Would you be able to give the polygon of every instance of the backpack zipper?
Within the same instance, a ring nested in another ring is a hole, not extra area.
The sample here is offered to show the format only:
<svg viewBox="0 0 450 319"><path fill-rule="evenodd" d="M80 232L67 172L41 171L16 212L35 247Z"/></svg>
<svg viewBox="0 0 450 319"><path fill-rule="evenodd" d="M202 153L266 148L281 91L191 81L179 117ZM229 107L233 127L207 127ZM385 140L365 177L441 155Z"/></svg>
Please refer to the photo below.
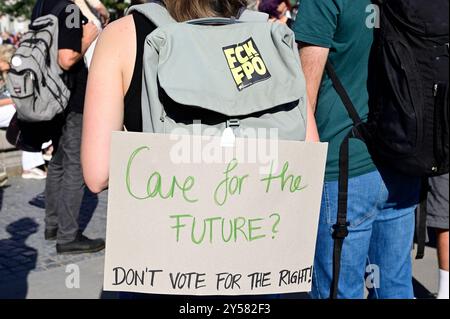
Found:
<svg viewBox="0 0 450 319"><path fill-rule="evenodd" d="M24 78L23 84L24 88L24 93L26 96L27 90L26 81L29 73L25 73Z"/></svg>
<svg viewBox="0 0 450 319"><path fill-rule="evenodd" d="M162 106L161 114L160 119L160 120L163 124L163 134L166 134L166 122L165 124L166 117L166 113L164 107Z"/></svg>
<svg viewBox="0 0 450 319"><path fill-rule="evenodd" d="M33 70L29 69L24 69L20 71L17 71L13 69L12 69L8 71L10 72L9 73L16 75L21 76L25 74L30 74L30 79L33 81L35 88L38 92L39 95L40 93L37 81L37 75Z"/></svg>
<svg viewBox="0 0 450 319"><path fill-rule="evenodd" d="M238 129L239 131L240 125L241 125L239 120L237 119L231 119L226 121L226 127L222 133L221 142L221 146L224 147L231 148L229 147L234 147L236 142L236 138L239 134Z"/></svg>
<svg viewBox="0 0 450 319"><path fill-rule="evenodd" d="M437 97L439 85L438 84L434 84L433 89L433 96L436 97Z"/></svg>

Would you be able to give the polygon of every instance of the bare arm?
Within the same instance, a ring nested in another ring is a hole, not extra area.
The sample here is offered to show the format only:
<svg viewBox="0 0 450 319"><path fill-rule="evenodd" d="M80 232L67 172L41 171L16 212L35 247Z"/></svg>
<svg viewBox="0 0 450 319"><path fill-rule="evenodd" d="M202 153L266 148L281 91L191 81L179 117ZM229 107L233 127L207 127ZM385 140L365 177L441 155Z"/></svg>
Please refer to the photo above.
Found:
<svg viewBox="0 0 450 319"><path fill-rule="evenodd" d="M311 106L311 105L308 100L307 107L307 123L306 138L306 142L320 142L320 137L318 131L314 113L314 111Z"/></svg>
<svg viewBox="0 0 450 319"><path fill-rule="evenodd" d="M99 38L95 51L88 80L84 114L81 156L84 177L86 184L93 193L98 193L107 188L109 179L109 165L111 132L116 131L121 131L123 127L124 113L124 97L128 88L132 73L134 62L135 50L136 50L134 25L132 17L126 17L109 25L103 32ZM124 42L117 42L118 38L128 40Z"/></svg>
<svg viewBox="0 0 450 319"><path fill-rule="evenodd" d="M14 104L14 103L11 98L6 98L4 99L0 99L0 107L8 105Z"/></svg>
<svg viewBox="0 0 450 319"><path fill-rule="evenodd" d="M68 70L80 60L97 37L99 32L98 28L91 22L90 22L83 26L83 34L81 52L77 52L73 50L69 49L64 49L58 50L58 62L62 69Z"/></svg>
<svg viewBox="0 0 450 319"><path fill-rule="evenodd" d="M308 97L311 107L312 112L315 113L319 91L326 63L328 58L329 50L328 48L319 47L305 44L300 44L300 57L307 85L307 91Z"/></svg>

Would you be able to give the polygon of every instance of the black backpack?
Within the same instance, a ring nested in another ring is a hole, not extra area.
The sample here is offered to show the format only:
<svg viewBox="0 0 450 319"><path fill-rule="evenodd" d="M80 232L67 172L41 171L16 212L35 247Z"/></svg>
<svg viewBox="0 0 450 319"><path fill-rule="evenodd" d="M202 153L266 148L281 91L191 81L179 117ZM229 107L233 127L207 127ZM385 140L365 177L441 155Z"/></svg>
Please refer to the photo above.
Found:
<svg viewBox="0 0 450 319"><path fill-rule="evenodd" d="M381 7L381 24L374 53L375 63L373 102L371 106L372 118L368 119L372 126L370 140L374 157L408 175L427 177L449 173L449 102L448 97L449 83L449 0L422 1L418 0L385 0Z"/></svg>
<svg viewBox="0 0 450 319"><path fill-rule="evenodd" d="M337 223L334 227L334 274L331 295L332 299L337 297L340 268L340 260L343 243L348 234L347 209L349 139L354 138L362 140L366 143L376 163L394 168L403 174L427 178L433 176L448 173L449 169L449 101L448 97L449 85L449 0L424 1L420 0L377 0L380 7L380 29L376 31L376 38L373 49L369 79L369 87L371 99L369 119L366 124L362 121L330 62L326 66L327 72L354 123L354 127L344 140L340 149L339 199ZM425 218L423 213L420 222L423 228ZM424 240L423 230L419 236Z"/></svg>

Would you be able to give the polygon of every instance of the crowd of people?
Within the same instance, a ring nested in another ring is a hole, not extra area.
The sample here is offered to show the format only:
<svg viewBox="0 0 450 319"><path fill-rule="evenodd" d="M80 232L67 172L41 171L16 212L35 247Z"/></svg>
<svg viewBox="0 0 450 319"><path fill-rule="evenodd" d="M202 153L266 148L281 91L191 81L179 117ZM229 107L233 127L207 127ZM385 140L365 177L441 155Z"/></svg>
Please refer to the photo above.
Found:
<svg viewBox="0 0 450 319"><path fill-rule="evenodd" d="M23 35L21 32L20 32L13 34L5 31L0 34L0 45L10 45L17 46L19 43Z"/></svg>
<svg viewBox="0 0 450 319"><path fill-rule="evenodd" d="M71 97L64 114L53 121L55 128L51 139L42 141L41 149L34 152L23 152L23 178L46 178L46 199L45 240L56 240L56 251L62 254L97 252L105 248L103 239L89 239L79 232L78 216L85 187L98 194L108 187L111 132L126 129L132 132L143 132L141 99L144 44L146 37L158 27L137 11L109 24L109 13L99 0L38 0L44 2L39 11L35 8L31 21L50 13L59 1L64 1L67 6L76 3L81 10L80 28L70 28L65 25L68 13L62 10L59 15L58 64L71 78ZM338 1L238 0L224 0L225 5L217 6L217 1L197 1L164 0L163 3L172 17L179 22L214 15L229 17L235 16L243 6L266 13L272 22L285 24L294 31L308 94L308 115L307 140L329 142L329 148L314 267L312 298L329 298L333 290L335 270L333 266L335 241L333 230L338 221L340 190L339 180L341 144L354 124L331 77L325 76L327 61L332 63L360 118L365 121L369 118L369 91L368 86L371 52L374 41L374 30L365 26L371 1ZM342 248L339 282L335 287L335 298L363 298L367 264L375 264L380 267L381 277L376 289L370 289L370 298L413 298L411 249L415 231L415 211L420 202L421 178L405 175L390 167L379 166L364 142L350 142L348 185L347 235ZM448 174L431 179L429 200L429 226L436 228L439 256L439 298L448 298ZM20 42L20 34L13 36L4 32L0 40L0 126L8 127L15 114L14 104L4 85L15 48Z"/></svg>
<svg viewBox="0 0 450 319"><path fill-rule="evenodd" d="M15 50L15 45L18 44L11 41L11 43L0 45L0 128L8 128L16 112L14 105L9 93L6 89L5 81L7 76L7 73L10 67L9 64ZM42 151L34 152L22 151L22 178L27 179L34 179L41 180L46 178L45 165L45 161L49 161L51 158L52 148L51 141L48 141L42 145ZM7 178L5 169L2 169L2 178L4 183Z"/></svg>

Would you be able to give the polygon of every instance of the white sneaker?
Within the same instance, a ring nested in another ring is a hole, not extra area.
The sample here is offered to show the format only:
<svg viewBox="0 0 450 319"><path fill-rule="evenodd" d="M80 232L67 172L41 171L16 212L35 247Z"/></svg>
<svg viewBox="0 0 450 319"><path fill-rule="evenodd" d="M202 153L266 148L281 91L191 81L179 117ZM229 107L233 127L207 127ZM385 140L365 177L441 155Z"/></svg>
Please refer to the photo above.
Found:
<svg viewBox="0 0 450 319"><path fill-rule="evenodd" d="M46 179L47 175L48 174L44 171L38 168L34 168L28 171L24 171L22 174L22 178L25 179L32 179L41 180Z"/></svg>

